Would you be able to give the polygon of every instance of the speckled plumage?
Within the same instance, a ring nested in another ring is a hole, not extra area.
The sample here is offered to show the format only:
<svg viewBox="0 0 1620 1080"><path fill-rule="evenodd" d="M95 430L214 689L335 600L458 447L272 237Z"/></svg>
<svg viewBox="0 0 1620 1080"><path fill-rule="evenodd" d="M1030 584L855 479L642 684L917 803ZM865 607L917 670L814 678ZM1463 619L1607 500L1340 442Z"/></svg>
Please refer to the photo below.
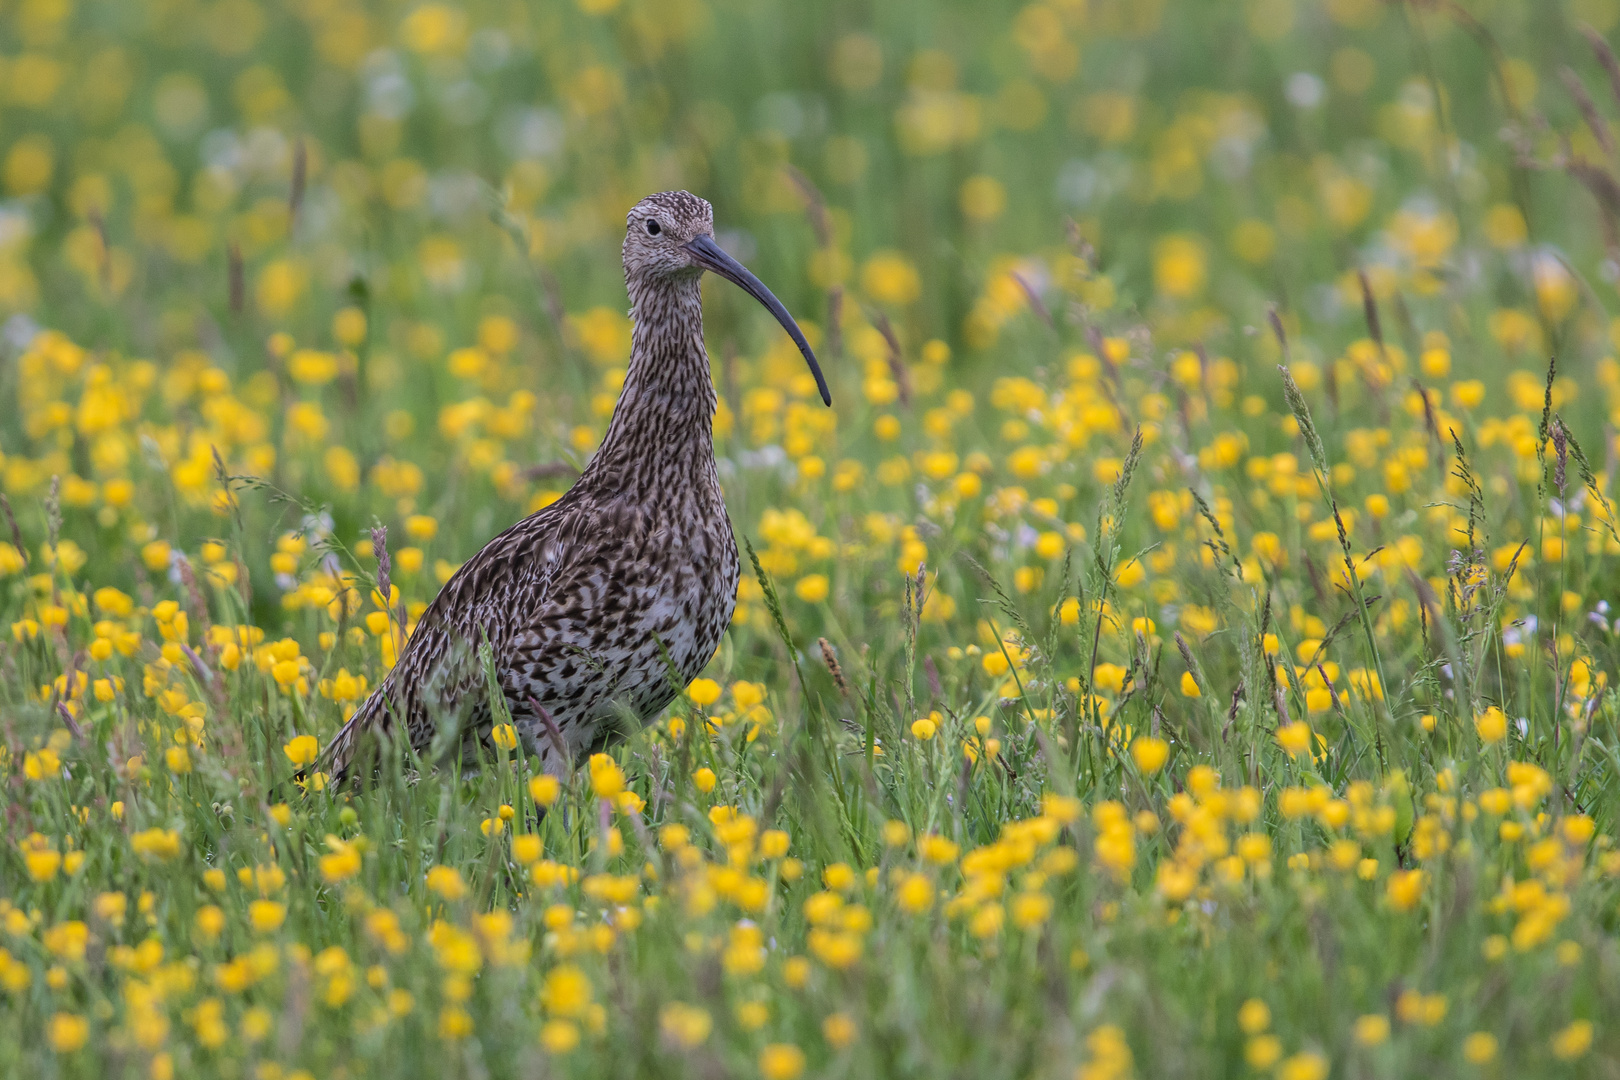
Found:
<svg viewBox="0 0 1620 1080"><path fill-rule="evenodd" d="M635 331L626 379L603 443L577 482L561 499L497 535L450 579L424 613L395 666L330 744L319 767L338 781L350 774L366 737L405 734L417 752L427 752L443 724L458 724L463 753L489 737L492 720L478 649L482 634L490 644L498 679L524 748L559 767L557 739L535 705L549 713L574 759L624 733L625 719L644 720L660 711L710 660L733 613L740 564L713 457L712 424L716 398L703 341L699 281L704 268L716 269L711 205L683 191L649 195L629 213L622 257Z"/></svg>

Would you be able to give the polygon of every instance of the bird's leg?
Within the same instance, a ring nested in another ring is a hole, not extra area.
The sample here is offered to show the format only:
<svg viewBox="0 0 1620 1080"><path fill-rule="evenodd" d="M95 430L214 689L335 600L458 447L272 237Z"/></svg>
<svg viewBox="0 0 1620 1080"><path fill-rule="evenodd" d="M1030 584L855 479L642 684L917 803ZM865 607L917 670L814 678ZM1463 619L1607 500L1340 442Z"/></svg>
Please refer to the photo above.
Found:
<svg viewBox="0 0 1620 1080"><path fill-rule="evenodd" d="M528 702L543 726L549 746L553 752L542 756L542 767L549 773L565 783L571 778L573 766L567 743L559 726L549 711L531 695L527 695Z"/></svg>

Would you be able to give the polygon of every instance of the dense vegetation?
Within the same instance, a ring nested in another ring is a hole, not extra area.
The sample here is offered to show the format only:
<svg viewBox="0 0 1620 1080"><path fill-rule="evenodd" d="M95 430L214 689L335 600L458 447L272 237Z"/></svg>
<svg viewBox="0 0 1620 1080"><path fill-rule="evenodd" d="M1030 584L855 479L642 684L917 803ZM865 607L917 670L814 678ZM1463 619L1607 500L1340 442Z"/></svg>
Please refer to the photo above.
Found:
<svg viewBox="0 0 1620 1080"><path fill-rule="evenodd" d="M0 1072L43 1077L918 1076L1611 1075L1620 1056L1620 889L1615 488L1620 278L1620 4L1613 0L776 3L736 0L414 3L347 0L0 0L0 629ZM680 186L714 202L721 239L799 313L829 372L836 408L823 409L790 341L723 281L708 293L719 460L737 533L752 546L730 634L707 670L657 722L560 777L537 772L505 728L478 769L398 759L370 789L338 792L304 769L389 666L436 587L492 534L564 491L605 430L630 345L617 253L625 212L642 194Z"/></svg>

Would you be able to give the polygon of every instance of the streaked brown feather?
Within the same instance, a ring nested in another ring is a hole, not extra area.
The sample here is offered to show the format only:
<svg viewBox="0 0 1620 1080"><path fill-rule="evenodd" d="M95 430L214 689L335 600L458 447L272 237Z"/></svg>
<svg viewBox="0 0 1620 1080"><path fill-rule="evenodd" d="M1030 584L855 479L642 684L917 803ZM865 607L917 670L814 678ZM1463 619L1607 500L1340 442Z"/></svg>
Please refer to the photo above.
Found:
<svg viewBox="0 0 1620 1080"><path fill-rule="evenodd" d="M733 613L739 569L737 551L713 459L712 420L716 399L703 342L698 270L668 253L670 245L713 230L709 204L681 191L648 197L631 212L623 254L635 326L629 370L604 441L585 471L563 498L498 534L452 576L423 614L394 667L329 745L317 767L339 782L350 775L365 738L403 735L418 753L429 751L446 722L462 723L461 753L490 738L491 714L478 644L487 639L504 698L526 750L546 760L557 752L534 702L552 714L573 758L617 736L621 717L642 721L660 711L712 656ZM656 245L636 224L657 213L669 236Z"/></svg>

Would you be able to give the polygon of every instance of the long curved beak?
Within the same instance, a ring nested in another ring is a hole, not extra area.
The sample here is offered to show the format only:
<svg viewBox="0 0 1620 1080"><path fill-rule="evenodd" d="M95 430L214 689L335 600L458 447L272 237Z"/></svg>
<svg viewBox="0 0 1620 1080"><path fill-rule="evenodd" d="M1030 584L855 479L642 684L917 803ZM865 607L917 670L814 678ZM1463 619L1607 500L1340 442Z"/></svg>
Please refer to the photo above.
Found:
<svg viewBox="0 0 1620 1080"><path fill-rule="evenodd" d="M831 406L830 392L817 359L799 327L787 309L755 275L728 254L709 236L699 236L683 245L699 266L723 277L742 288L769 310L793 340L803 355L814 378L824 404Z"/></svg>

